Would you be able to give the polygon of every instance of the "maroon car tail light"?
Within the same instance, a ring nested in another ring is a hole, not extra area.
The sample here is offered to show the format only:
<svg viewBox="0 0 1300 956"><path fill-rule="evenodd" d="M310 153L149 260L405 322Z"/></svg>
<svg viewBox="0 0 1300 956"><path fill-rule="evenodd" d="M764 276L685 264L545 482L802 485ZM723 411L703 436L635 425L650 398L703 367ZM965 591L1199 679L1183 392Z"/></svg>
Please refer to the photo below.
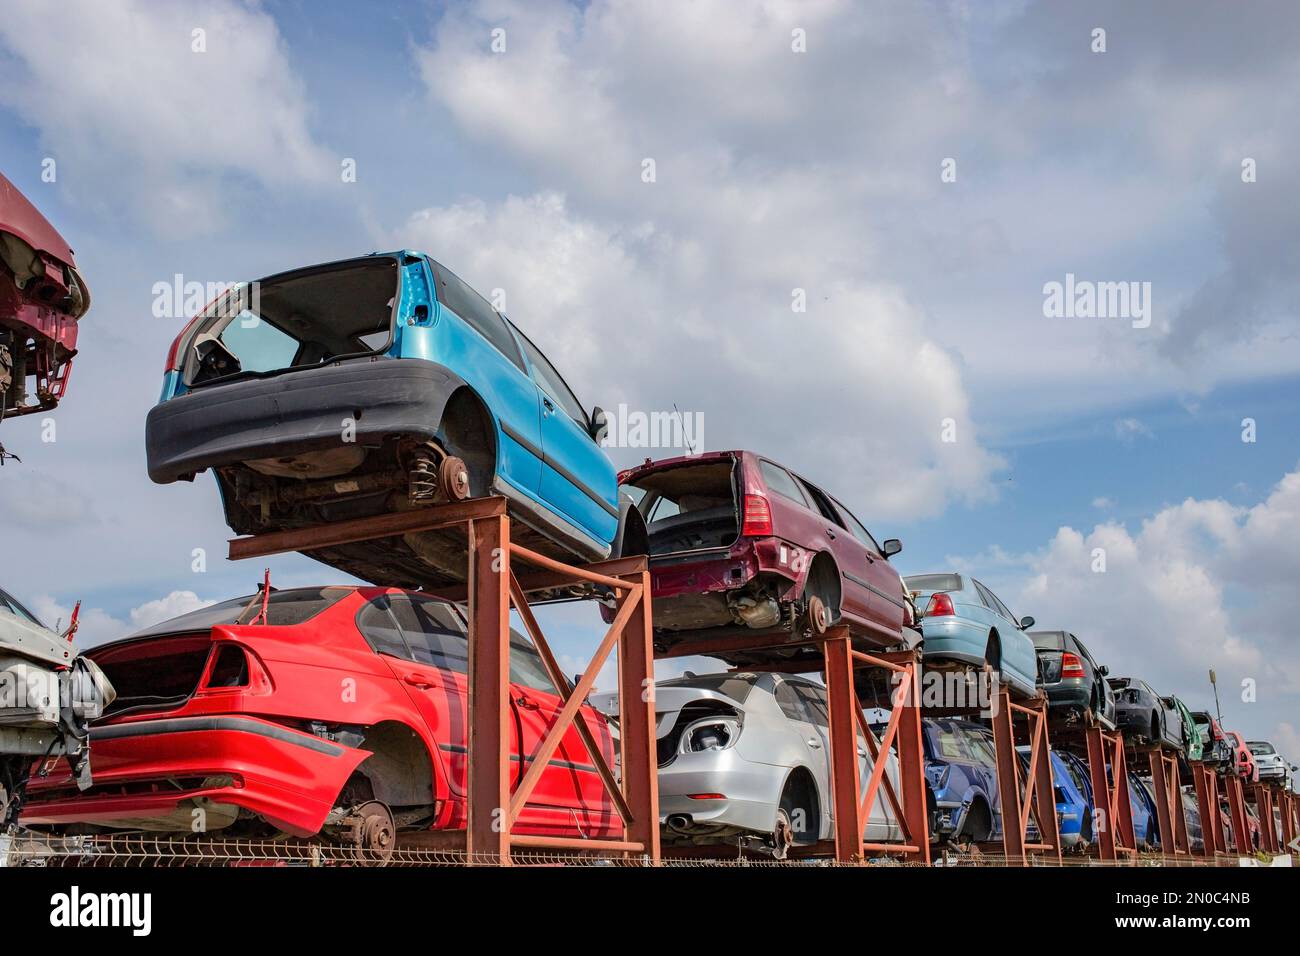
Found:
<svg viewBox="0 0 1300 956"><path fill-rule="evenodd" d="M773 534L773 525L770 504L766 497L756 494L745 494L744 499L744 507L741 534L745 537L756 537L769 536Z"/></svg>
<svg viewBox="0 0 1300 956"><path fill-rule="evenodd" d="M955 614L955 609L950 596L944 592L936 592L931 596L924 617L951 616Z"/></svg>
<svg viewBox="0 0 1300 956"><path fill-rule="evenodd" d="M1086 674L1079 657L1070 652L1066 652L1062 654L1060 679L1077 679L1084 678Z"/></svg>

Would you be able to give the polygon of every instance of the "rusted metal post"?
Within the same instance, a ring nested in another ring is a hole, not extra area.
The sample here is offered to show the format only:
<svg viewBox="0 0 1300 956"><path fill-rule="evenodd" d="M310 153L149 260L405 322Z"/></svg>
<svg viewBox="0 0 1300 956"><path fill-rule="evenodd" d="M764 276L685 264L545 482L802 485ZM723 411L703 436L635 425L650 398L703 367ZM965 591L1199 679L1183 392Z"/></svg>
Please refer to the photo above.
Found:
<svg viewBox="0 0 1300 956"><path fill-rule="evenodd" d="M468 677L468 806L467 851L470 863L510 863L510 830L508 816L510 797L511 703L509 699L509 596L510 558L508 517L500 516L470 520L468 533L470 614Z"/></svg>
<svg viewBox="0 0 1300 956"><path fill-rule="evenodd" d="M859 774L856 740L855 711L857 707L852 650L847 628L838 627L831 630L822 642L828 698L831 778L834 809L836 859L842 863L862 860L864 823L859 804Z"/></svg>
<svg viewBox="0 0 1300 956"><path fill-rule="evenodd" d="M1093 795L1093 830L1099 858L1104 861L1115 861L1117 857L1114 822L1117 816L1112 788L1108 780L1105 741L1102 730L1097 726L1089 726L1085 730L1091 788Z"/></svg>
<svg viewBox="0 0 1300 956"><path fill-rule="evenodd" d="M1004 851L1007 861L1027 865L1024 830L1020 823L1022 802L1018 756L1015 749L1014 726L1010 696L1006 688L999 688L992 717L992 725L995 747L1001 809Z"/></svg>
<svg viewBox="0 0 1300 956"><path fill-rule="evenodd" d="M1282 852L1291 853L1296 852L1291 845L1297 838L1296 817L1296 802L1295 795L1290 791L1285 789L1285 784L1279 795L1279 802L1281 813L1281 834Z"/></svg>
<svg viewBox="0 0 1300 956"><path fill-rule="evenodd" d="M644 854L651 862L658 862L660 855L660 833L658 801L654 698L653 637L650 611L651 583L649 570L623 575L623 579L641 586L639 603L620 635L618 649L620 732L622 790L627 804L632 809L632 819L625 827L625 840L645 845Z"/></svg>
<svg viewBox="0 0 1300 956"><path fill-rule="evenodd" d="M1040 834L1039 843L1053 852L1059 862L1063 856L1056 809L1054 780L1050 754L1050 744L1047 722L1047 705L1045 699L1039 698L1029 718L1031 723L1031 764L1034 768L1034 808Z"/></svg>
<svg viewBox="0 0 1300 956"><path fill-rule="evenodd" d="M919 686L919 654L914 651L902 678L906 689L900 701L902 712L896 739L900 766L900 785L904 819L903 824L905 840L918 848L917 852L907 854L907 859L927 865L930 863L929 826L927 802L927 787L924 774L924 757Z"/></svg>
<svg viewBox="0 0 1300 956"><path fill-rule="evenodd" d="M1229 813L1235 850L1238 855L1250 855L1253 851L1245 809L1242 778L1230 774L1224 780L1229 806Z"/></svg>

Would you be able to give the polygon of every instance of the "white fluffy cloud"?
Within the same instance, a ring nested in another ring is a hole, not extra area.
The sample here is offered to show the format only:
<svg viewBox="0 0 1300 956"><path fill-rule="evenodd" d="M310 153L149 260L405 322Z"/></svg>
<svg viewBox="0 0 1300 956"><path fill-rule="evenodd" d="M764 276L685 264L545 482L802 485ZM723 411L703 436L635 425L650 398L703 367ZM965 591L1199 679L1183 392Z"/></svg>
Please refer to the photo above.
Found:
<svg viewBox="0 0 1300 956"><path fill-rule="evenodd" d="M1300 573L1300 556L1293 543L1300 538L1300 472L1287 473L1264 500L1247 509L1219 500L1188 499L1149 516L1136 530L1108 521L1087 532L1064 526L1041 549L1025 555L995 555L958 563L984 568L999 589L1012 598L1015 612L1035 615L1039 628L1067 628L1080 636L1114 675L1147 677L1160 692L1177 694L1193 707L1213 708L1207 670L1216 669L1226 721L1250 738L1270 737L1294 759L1300 758L1293 717L1300 700L1300 660L1293 637L1300 601L1294 583Z"/></svg>
<svg viewBox="0 0 1300 956"><path fill-rule="evenodd" d="M481 289L506 288L511 316L557 361L583 397L609 408L619 400L638 410L703 412L707 447L758 447L829 486L862 512L867 523L938 514L949 501L989 499L1002 461L984 447L972 416L961 357L935 340L925 309L877 267L888 238L871 218L869 197L917 193L918 183L877 161L882 140L928 142L945 123L963 126L964 85L942 63L949 39L924 11L883 11L868 24L846 3L682 4L668 10L630 3L572 6L491 0L447 12L418 63L431 96L467 132L561 188L488 206L478 201L420 210L399 231L399 238L429 249ZM854 93L854 67L865 51L905 76L866 98ZM950 99L911 110L922 86L929 90L938 76ZM805 57L791 51L794 29L804 30L818 55ZM852 96L861 113L849 124L829 100ZM491 30L504 29L505 53L490 52Z"/></svg>
<svg viewBox="0 0 1300 956"><path fill-rule="evenodd" d="M130 609L124 621L101 608L83 606L78 616L79 624L75 640L78 647L83 649L121 638L135 631L216 602L198 597L194 592L177 590L161 598ZM69 625L73 607L61 603L46 593L32 600L31 611L49 627L61 630Z"/></svg>
<svg viewBox="0 0 1300 956"><path fill-rule="evenodd" d="M61 4L56 16L40 0L10 0L0 20L0 62L6 66L0 101L40 130L42 144L58 164L59 176L87 203L139 215L164 234L190 233L214 226L221 218L222 185L235 180L272 186L318 181L337 173L338 165L313 139L307 125L308 105L302 85L290 69L280 32L269 13L233 0L208 0L187 4L152 4L137 0L109 3L79 0ZM195 52L195 31L201 31L206 52Z"/></svg>
<svg viewBox="0 0 1300 956"><path fill-rule="evenodd" d="M489 205L479 201L417 211L393 237L396 244L428 249L486 294L504 289L508 314L552 357L584 400L612 407L620 401L642 410L702 411L709 447L757 446L822 479L871 519L935 514L954 496L974 501L992 494L989 479L1001 462L979 444L957 362L924 335L925 317L889 284L831 279L806 290L807 311L792 311L792 290L779 276L738 275L725 253L647 221L622 228L574 214L559 194L545 193ZM952 419L955 441L944 441L944 419ZM894 479L901 470L910 476L906 483Z"/></svg>

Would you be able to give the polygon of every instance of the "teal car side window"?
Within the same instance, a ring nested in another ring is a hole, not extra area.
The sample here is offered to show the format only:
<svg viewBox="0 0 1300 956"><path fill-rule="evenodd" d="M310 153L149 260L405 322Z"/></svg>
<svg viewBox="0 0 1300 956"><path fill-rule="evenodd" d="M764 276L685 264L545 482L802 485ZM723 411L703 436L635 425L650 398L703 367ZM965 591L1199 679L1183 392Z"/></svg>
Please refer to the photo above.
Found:
<svg viewBox="0 0 1300 956"><path fill-rule="evenodd" d="M452 272L436 262L429 260L434 276L438 301L449 308L467 324L481 335L520 370L526 372L522 357L513 337L501 317L484 298Z"/></svg>

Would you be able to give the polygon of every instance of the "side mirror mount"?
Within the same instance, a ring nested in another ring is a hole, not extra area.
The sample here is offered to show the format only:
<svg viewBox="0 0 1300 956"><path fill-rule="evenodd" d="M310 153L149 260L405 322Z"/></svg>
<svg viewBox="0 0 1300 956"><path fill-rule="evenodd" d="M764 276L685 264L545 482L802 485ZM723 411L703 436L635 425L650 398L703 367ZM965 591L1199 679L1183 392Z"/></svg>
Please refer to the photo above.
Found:
<svg viewBox="0 0 1300 956"><path fill-rule="evenodd" d="M1102 677L1107 677L1110 673L1107 665L1100 665L1098 669L1099 673Z"/></svg>
<svg viewBox="0 0 1300 956"><path fill-rule="evenodd" d="M1020 627L1023 631L1035 625L1035 619L1031 616L1023 616L1020 621Z"/></svg>
<svg viewBox="0 0 1300 956"><path fill-rule="evenodd" d="M901 552L903 548L901 540L892 538L885 540L882 544L882 552L886 560Z"/></svg>
<svg viewBox="0 0 1300 956"><path fill-rule="evenodd" d="M593 440L598 444L602 444L606 436L608 429L608 414L599 406L594 406L591 414L590 423L590 434Z"/></svg>

